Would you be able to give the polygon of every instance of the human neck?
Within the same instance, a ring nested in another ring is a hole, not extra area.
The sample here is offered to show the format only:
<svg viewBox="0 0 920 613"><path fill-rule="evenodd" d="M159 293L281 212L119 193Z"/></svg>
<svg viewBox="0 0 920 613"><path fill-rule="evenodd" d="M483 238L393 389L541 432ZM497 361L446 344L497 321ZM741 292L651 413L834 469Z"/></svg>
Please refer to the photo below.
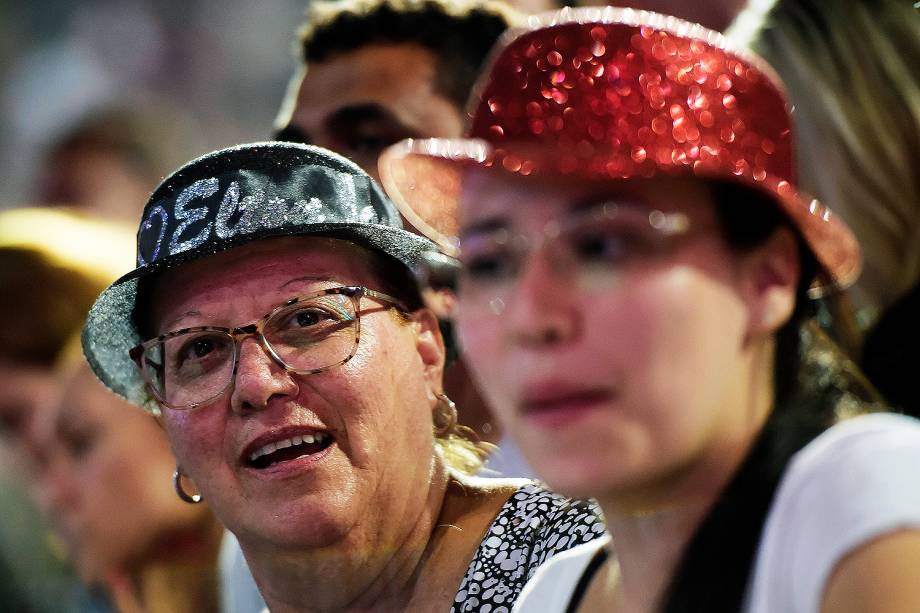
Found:
<svg viewBox="0 0 920 613"><path fill-rule="evenodd" d="M434 465L424 505L415 514L395 522L392 531L375 524L375 534L369 536L360 526L336 543L318 550L282 552L273 547L259 548L241 542L248 564L272 613L323 611L363 612L408 610L425 570L433 532L438 524L449 476L443 462L438 459Z"/></svg>
<svg viewBox="0 0 920 613"><path fill-rule="evenodd" d="M128 569L112 573L106 578L106 586L115 608L122 613L166 613L172 611L186 611L215 612L219 610L217 562L218 552L224 529L208 514L193 530L166 536L161 543Z"/></svg>
<svg viewBox="0 0 920 613"><path fill-rule="evenodd" d="M616 574L616 611L641 612L656 611L685 548L752 448L772 410L774 399L772 382L774 346L771 340L749 354L737 385L731 387L725 395L725 410L718 413L730 417L705 447L686 465L654 483L626 492L620 490L598 498L611 534L617 565L608 565L607 574Z"/></svg>

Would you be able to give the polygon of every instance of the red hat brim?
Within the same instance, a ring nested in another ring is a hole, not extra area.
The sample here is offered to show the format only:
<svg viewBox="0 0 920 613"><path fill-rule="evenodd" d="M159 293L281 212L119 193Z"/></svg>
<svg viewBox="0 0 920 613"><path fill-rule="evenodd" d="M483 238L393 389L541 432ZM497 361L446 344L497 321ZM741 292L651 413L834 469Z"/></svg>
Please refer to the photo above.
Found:
<svg viewBox="0 0 920 613"><path fill-rule="evenodd" d="M798 191L787 181L769 175L753 179L744 175L727 174L718 168L664 165L652 167L637 175L599 173L596 169L605 167L602 158L592 157L592 164L560 169L558 152L534 150L510 154L507 150L496 152L489 143L478 139L408 139L387 149L379 160L381 183L404 217L448 255L459 255L460 204L464 180L469 170L475 168L518 176L569 176L572 180L611 182L651 178L659 174L691 176L704 180L727 180L766 194L777 204L800 234L822 268L822 273L813 285L813 295L820 295L850 286L858 277L862 263L858 241L845 223L817 200Z"/></svg>

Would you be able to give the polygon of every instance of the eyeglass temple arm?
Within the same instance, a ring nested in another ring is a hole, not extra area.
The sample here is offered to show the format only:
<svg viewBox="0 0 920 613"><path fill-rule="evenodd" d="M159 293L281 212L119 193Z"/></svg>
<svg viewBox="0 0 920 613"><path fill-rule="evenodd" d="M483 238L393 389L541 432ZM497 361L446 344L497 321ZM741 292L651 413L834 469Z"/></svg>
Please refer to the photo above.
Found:
<svg viewBox="0 0 920 613"><path fill-rule="evenodd" d="M368 288L364 288L364 295L386 302L390 303L400 310L406 313L411 313L411 310L403 302L396 298L387 294L373 290Z"/></svg>

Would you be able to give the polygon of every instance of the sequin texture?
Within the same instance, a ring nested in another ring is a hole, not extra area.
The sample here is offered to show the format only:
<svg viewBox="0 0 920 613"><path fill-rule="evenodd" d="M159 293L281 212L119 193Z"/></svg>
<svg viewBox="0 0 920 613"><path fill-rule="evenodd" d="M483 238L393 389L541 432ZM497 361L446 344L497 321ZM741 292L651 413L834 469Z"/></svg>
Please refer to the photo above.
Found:
<svg viewBox="0 0 920 613"><path fill-rule="evenodd" d="M511 172L520 172L525 160L509 151L524 142L570 152L572 156L533 157L531 171L553 165L552 171L624 178L685 170L708 175L726 171L758 182L795 183L789 124L779 88L747 62L703 41L678 36L667 30L613 23L592 26L571 22L525 34L508 46L491 70L508 78L491 78L475 113L471 136L487 139L498 148L495 161Z"/></svg>
<svg viewBox="0 0 920 613"><path fill-rule="evenodd" d="M851 231L838 218L809 208L810 197L797 190L791 118L781 85L773 70L755 55L733 49L723 35L676 18L650 12L613 7L581 7L528 17L527 26L507 31L468 108L473 121L465 139L435 139L399 143L381 158L381 174L389 194L403 210L456 210L457 190L422 189L423 185L457 185L466 150L477 149L477 156L467 156L465 162L523 175L567 175L590 180L648 178L660 173L732 180L772 194L814 252L832 283L823 288L850 286L862 268L859 248ZM438 167L413 161L414 157L440 158L449 162ZM433 236L446 249L456 236ZM413 175L413 164L425 172Z"/></svg>

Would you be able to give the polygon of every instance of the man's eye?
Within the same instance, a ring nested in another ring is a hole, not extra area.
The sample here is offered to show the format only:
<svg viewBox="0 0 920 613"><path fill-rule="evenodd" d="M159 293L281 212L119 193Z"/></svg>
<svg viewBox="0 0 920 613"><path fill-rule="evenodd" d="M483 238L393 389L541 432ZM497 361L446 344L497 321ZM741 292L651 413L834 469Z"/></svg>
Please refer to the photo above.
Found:
<svg viewBox="0 0 920 613"><path fill-rule="evenodd" d="M379 154L385 148L397 141L384 135L365 135L349 144L349 148L354 154L361 155Z"/></svg>

